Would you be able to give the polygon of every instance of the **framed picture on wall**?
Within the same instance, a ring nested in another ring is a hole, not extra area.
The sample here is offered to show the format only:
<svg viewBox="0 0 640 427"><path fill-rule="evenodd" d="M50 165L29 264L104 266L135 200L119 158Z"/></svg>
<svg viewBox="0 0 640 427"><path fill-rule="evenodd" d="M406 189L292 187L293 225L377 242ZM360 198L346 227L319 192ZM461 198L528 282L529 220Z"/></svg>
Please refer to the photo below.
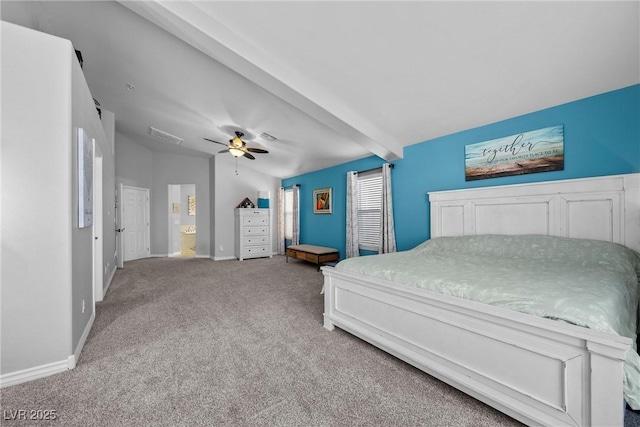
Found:
<svg viewBox="0 0 640 427"><path fill-rule="evenodd" d="M465 145L465 177L466 181L508 176L560 170L564 170L564 128L562 124L554 126L469 145Z"/></svg>
<svg viewBox="0 0 640 427"><path fill-rule="evenodd" d="M196 214L196 200L195 195L189 195L187 196L188 204L188 215L191 216L195 216Z"/></svg>
<svg viewBox="0 0 640 427"><path fill-rule="evenodd" d="M323 188L321 189L317 189L313 191L313 195L314 211L315 214L332 214L332 188Z"/></svg>

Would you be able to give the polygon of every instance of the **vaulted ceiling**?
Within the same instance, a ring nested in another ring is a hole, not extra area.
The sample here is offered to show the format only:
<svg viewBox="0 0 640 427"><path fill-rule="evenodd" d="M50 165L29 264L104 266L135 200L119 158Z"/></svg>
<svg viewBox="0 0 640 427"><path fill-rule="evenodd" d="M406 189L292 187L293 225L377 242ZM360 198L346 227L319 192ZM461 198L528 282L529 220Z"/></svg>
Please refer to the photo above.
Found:
<svg viewBox="0 0 640 427"><path fill-rule="evenodd" d="M266 149L270 154L256 154L256 160L238 159L246 167L283 178L375 154L389 160L402 157L404 146L631 85L640 83L640 10L638 1L495 2L431 1L304 1L282 2L207 1L35 2L3 2L0 9L2 19L69 39L84 57L84 70L90 89L103 108L115 112L117 132L127 139L152 149L201 156L225 156L222 161L235 161L228 153L217 154L224 146L204 141L204 137L226 143L237 129L245 132L248 146ZM148 134L151 126L183 139L179 146L160 141ZM260 137L263 132L278 138L273 142Z"/></svg>

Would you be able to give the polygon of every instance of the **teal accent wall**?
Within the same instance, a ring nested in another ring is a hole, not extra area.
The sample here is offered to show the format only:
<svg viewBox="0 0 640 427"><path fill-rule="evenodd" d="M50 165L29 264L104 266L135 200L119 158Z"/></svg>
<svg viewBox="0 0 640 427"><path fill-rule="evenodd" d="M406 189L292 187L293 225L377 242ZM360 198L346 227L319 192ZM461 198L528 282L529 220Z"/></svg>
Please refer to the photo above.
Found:
<svg viewBox="0 0 640 427"><path fill-rule="evenodd" d="M591 97L405 147L403 159L397 160L392 175L394 215L397 245L399 250L409 249L429 238L429 207L427 193L433 191L492 186L640 172L640 84ZM564 125L564 147L565 163L564 170L465 182L464 164L465 146L471 144L560 124ZM334 247L339 249L341 258L345 257L345 222L346 172L353 170L359 171L381 166L385 161L374 156L282 180L283 187L300 184L300 223L301 243ZM333 214L313 214L312 193L315 188L333 188Z"/></svg>

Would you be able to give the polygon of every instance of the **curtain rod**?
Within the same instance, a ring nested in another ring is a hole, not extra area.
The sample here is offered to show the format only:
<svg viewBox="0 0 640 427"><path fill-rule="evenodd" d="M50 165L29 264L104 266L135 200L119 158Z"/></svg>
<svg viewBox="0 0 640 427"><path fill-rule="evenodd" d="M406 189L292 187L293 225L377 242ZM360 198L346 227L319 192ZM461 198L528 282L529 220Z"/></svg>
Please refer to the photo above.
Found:
<svg viewBox="0 0 640 427"><path fill-rule="evenodd" d="M360 171L355 172L359 174L381 169L382 169L382 166L378 167ZM393 169L395 164L391 163L389 165L391 169Z"/></svg>

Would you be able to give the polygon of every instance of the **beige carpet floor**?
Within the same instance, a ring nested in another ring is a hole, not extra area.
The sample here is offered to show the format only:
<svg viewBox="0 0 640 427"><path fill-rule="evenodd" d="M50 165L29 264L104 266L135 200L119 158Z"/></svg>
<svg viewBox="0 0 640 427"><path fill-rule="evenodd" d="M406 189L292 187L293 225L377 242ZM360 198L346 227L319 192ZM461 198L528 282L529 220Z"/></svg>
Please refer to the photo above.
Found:
<svg viewBox="0 0 640 427"><path fill-rule="evenodd" d="M329 332L322 327L323 299L320 294L322 275L312 264L277 256L272 259L216 262L202 259L168 258L145 259L126 263L124 269L118 270L104 301L98 304L96 319L76 368L70 371L1 390L2 412L18 410L54 410L57 416L55 421L26 422L3 419L1 425L114 426L207 426L212 425L319 426L512 426L518 422L339 329Z"/></svg>

